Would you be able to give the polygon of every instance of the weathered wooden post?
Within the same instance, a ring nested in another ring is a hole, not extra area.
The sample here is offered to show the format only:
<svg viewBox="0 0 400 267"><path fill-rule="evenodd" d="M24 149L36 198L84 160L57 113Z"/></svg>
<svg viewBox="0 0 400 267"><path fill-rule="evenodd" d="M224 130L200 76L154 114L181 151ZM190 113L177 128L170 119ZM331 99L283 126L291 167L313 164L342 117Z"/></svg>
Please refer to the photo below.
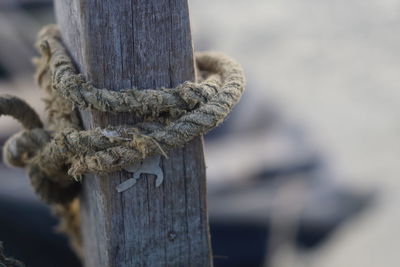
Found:
<svg viewBox="0 0 400 267"><path fill-rule="evenodd" d="M164 173L164 183L159 187L154 187L154 176L149 175L144 179L140 179L136 185L123 193L119 193L115 190L116 186L131 176L125 172L117 172L104 177L89 175L85 176L81 201L81 213L85 266L212 266L206 200L206 188L202 138L197 138L183 148L170 152L167 159L163 158L160 163ZM130 0L108 1L84 0L55 0L56 17L65 43L79 70L96 86L118 90L135 87L141 89L167 87L171 87L187 80L194 80L193 54L187 0ZM139 120L132 114L110 114L94 111L81 113L85 129L110 125L132 124Z"/></svg>

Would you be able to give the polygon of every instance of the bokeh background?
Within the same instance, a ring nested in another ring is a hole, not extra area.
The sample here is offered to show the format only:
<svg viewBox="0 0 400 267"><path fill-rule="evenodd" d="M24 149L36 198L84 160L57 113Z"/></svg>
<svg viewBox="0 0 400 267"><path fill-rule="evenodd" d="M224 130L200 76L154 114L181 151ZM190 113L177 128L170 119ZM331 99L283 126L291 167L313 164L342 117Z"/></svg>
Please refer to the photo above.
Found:
<svg viewBox="0 0 400 267"><path fill-rule="evenodd" d="M400 171L400 124L398 118L400 102L400 35L398 31L400 23L400 2L393 0L284 0L277 1L204 0L189 0L195 50L222 50L242 63L247 77L247 92L226 123L206 136L206 154L208 177L210 218L216 266L289 266L348 267L399 266L400 232L400 182L398 178ZM26 262L28 266L53 266L58 260L59 266L78 266L64 238L51 233L56 221L31 192L28 180L23 170L12 169L0 164L0 240L4 242L7 253ZM30 62L35 53L33 46L36 33L42 25L54 21L50 0L0 0L0 92L18 95L33 105L44 116L40 92L33 82L33 69ZM7 137L20 128L12 119L1 117L0 122L0 139L3 144ZM52 251L51 255L42 251Z"/></svg>

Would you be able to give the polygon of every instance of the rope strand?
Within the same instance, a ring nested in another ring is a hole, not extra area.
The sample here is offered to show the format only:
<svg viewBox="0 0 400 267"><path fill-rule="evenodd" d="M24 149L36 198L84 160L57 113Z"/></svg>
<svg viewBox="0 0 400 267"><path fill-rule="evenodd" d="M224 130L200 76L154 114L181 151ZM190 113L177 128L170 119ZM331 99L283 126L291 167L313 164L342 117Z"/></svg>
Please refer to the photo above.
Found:
<svg viewBox="0 0 400 267"><path fill-rule="evenodd" d="M55 214L61 217L60 231L64 232L70 237L71 243L78 255L82 256L78 194L80 190L80 180L82 175L88 173L103 174L124 169L148 157L158 154L166 156L171 149L182 146L197 136L205 133L221 123L239 100L244 89L244 76L241 67L233 60L221 54L208 52L196 54L196 66L200 75L198 83L185 82L174 88L166 88L139 90L135 88L122 90L118 92L97 88L77 72L61 40L60 33L55 25L45 27L39 34L36 46L42 58L35 58L36 72L36 80L39 86L45 93L44 103L48 118L48 126L45 130L37 114L24 100L8 95L0 96L0 115L9 115L20 121L24 129L10 138L3 147L3 160L11 166L26 167L33 188L39 197L52 206ZM103 129L82 130L78 109L93 109L104 112L130 112L143 121L132 126L107 127Z"/></svg>
<svg viewBox="0 0 400 267"><path fill-rule="evenodd" d="M207 132L221 123L240 98L244 88L244 76L241 67L231 59L218 53L196 53L196 62L199 72L204 74L198 83L186 82L174 88L149 89L145 90L129 89L118 92L96 88L77 72L61 41L60 34L56 26L51 25L44 28L39 34L37 47L42 56L34 61L37 67L37 83L47 94L45 102L49 118L49 130L44 129L36 113L24 102L14 97L6 96L0 97L0 115L10 115L21 121L26 130L11 137L4 147L4 155L7 162L15 166L27 166L34 190L48 203L68 203L76 196L77 182L83 174L89 173L102 174L120 170L148 157L157 154L164 154L174 148L182 146L197 136ZM144 122L133 126L108 127L104 129L81 130L79 118L75 107L82 109L94 109L105 112L130 112L142 117Z"/></svg>

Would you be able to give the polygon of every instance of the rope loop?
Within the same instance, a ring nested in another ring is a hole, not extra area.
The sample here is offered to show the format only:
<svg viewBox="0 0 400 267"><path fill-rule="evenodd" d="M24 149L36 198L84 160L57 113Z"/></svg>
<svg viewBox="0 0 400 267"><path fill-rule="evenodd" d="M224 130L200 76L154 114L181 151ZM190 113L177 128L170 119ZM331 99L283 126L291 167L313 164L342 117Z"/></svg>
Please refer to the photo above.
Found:
<svg viewBox="0 0 400 267"><path fill-rule="evenodd" d="M49 122L48 129L44 129L39 117L31 107L23 101L15 97L7 96L0 97L0 115L11 115L23 124L24 130L10 138L5 145L3 152L5 160L12 166L27 167L34 190L48 203L69 203L76 195L79 188L79 181L82 175L88 173L103 174L120 170L148 157L157 154L165 155L171 149L182 146L197 136L205 133L220 124L239 100L244 88L244 76L241 67L234 61L228 57L218 53L205 52L196 54L196 66L200 75L199 82L185 82L174 88L164 88L140 90L136 88L113 91L96 87L77 72L62 43L59 31L55 25L46 26L39 34L37 46L42 58L33 59L37 68L36 79L38 84L47 93L44 100ZM77 109L93 109L103 112L129 112L141 117L143 122L133 126L120 126L82 130Z"/></svg>

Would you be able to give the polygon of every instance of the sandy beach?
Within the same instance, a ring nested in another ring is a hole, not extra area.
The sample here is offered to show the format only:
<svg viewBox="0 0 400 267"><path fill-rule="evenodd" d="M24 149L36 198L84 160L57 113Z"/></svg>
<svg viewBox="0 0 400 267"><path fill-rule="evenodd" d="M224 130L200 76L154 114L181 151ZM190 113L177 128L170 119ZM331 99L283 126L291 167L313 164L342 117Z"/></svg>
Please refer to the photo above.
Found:
<svg viewBox="0 0 400 267"><path fill-rule="evenodd" d="M297 255L292 260L279 262L276 266L303 266L336 267L361 266L365 267L386 266L399 266L398 251L400 247L400 211L397 206L400 201L400 144L399 140L400 124L398 117L400 112L400 52L400 37L398 33L400 2L392 0L373 1L345 0L329 1L325 0L241 1L223 0L217 1L191 1L192 22L196 49L223 50L243 63L249 83L249 90L256 90L254 94L277 103L282 113L289 119L305 128L306 135L324 151L335 173L342 181L360 188L376 188L378 195L376 203L367 211L346 225L320 249L311 255Z"/></svg>

